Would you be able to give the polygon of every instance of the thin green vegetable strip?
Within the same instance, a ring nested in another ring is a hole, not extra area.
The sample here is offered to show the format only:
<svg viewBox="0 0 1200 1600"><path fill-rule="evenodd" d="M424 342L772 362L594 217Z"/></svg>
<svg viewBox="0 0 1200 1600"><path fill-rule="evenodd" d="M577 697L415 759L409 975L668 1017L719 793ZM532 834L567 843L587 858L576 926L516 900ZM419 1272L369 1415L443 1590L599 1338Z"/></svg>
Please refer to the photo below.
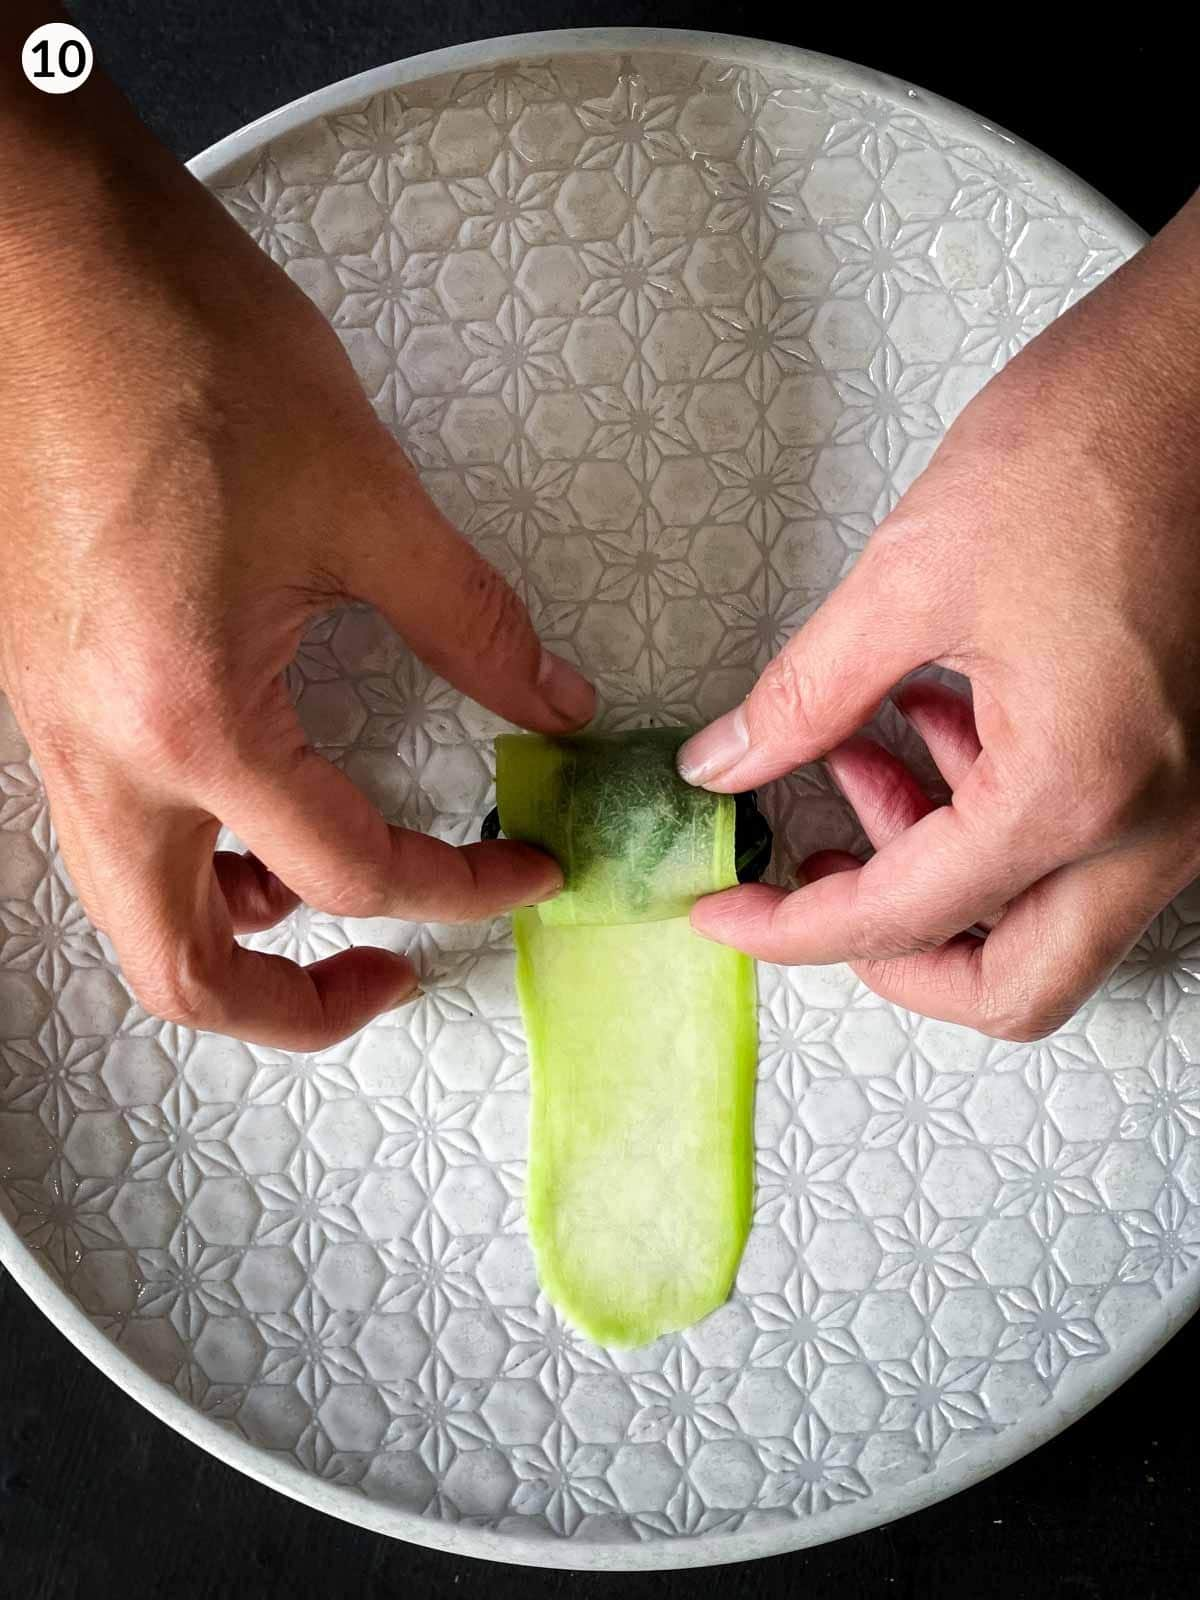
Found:
<svg viewBox="0 0 1200 1600"><path fill-rule="evenodd" d="M735 883L733 802L683 785L673 767L681 729L559 740L510 735L497 740L497 793L503 832L551 851L565 868L566 886L558 900L515 916L518 991L530 1045L533 1081L528 1202L531 1233L542 1287L564 1314L591 1339L610 1345L637 1345L696 1321L724 1301L732 1285L749 1226L752 1188L752 1097L757 1049L753 966L748 958L692 935L685 912L697 896Z"/></svg>

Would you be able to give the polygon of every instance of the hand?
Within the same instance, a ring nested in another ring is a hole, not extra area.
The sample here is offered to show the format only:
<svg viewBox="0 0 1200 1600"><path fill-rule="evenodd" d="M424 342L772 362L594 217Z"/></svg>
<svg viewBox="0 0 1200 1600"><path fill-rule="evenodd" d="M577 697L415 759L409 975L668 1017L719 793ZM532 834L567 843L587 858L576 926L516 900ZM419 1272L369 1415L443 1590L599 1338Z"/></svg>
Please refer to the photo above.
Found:
<svg viewBox="0 0 1200 1600"><path fill-rule="evenodd" d="M301 898L332 914L449 920L485 917L556 893L562 873L545 854L502 841L459 848L386 824L345 777L308 747L282 681L307 621L345 599L373 602L419 656L463 691L517 724L562 732L590 718L593 692L569 665L541 649L521 602L432 506L398 447L374 417L336 337L316 310L206 193L146 137L107 87L88 83L70 139L54 123L52 171L0 175L0 573L0 677L43 774L64 857L91 917L112 939L129 983L145 1007L171 1020L288 1048L318 1049L414 994L415 972L405 958L362 946L306 968L238 946L234 934L269 927ZM24 166L48 156L38 123L17 123L11 101L0 119L6 149L20 136ZM254 855L213 854L220 822L245 841Z"/></svg>
<svg viewBox="0 0 1200 1600"><path fill-rule="evenodd" d="M751 788L823 754L878 852L864 865L838 852L805 861L796 893L749 885L699 901L691 918L698 933L787 964L849 961L865 984L897 1004L1007 1038L1033 1040L1059 1027L1100 983L1162 907L1200 871L1200 291L1200 196L1140 255L1039 337L967 407L920 478L873 536L855 569L770 665L746 701L688 742L679 755L684 777L722 793ZM970 678L974 704L932 682L912 682L894 700L926 743L953 796L935 808L906 769L878 746L854 735L900 678L928 662L942 662Z"/></svg>

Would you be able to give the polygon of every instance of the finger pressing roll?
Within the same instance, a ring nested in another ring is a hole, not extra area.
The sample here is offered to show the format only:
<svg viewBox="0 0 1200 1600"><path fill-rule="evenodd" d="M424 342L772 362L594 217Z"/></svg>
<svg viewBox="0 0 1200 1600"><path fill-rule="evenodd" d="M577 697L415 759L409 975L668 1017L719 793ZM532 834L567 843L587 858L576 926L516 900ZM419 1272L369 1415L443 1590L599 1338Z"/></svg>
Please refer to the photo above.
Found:
<svg viewBox="0 0 1200 1600"><path fill-rule="evenodd" d="M936 597L921 588L916 564L896 561L896 542L881 528L852 572L770 663L743 703L723 715L680 747L679 772L687 782L727 794L754 788L824 754L864 725L893 686L910 671L936 657L941 647Z"/></svg>
<svg viewBox="0 0 1200 1600"><path fill-rule="evenodd" d="M395 917L413 921L460 922L484 918L547 899L562 889L562 869L545 853L516 842L492 841L459 847L409 829L389 825L348 777L312 750L263 753L226 785L221 809L225 822L308 905L334 915L357 917Z"/></svg>
<svg viewBox="0 0 1200 1600"><path fill-rule="evenodd" d="M569 661L542 646L523 602L499 572L463 538L431 500L393 440L379 461L379 473L348 489L344 537L338 550L345 587L357 598L377 606L421 659L466 695L518 725L548 734L578 729L595 714L595 693L589 682Z"/></svg>

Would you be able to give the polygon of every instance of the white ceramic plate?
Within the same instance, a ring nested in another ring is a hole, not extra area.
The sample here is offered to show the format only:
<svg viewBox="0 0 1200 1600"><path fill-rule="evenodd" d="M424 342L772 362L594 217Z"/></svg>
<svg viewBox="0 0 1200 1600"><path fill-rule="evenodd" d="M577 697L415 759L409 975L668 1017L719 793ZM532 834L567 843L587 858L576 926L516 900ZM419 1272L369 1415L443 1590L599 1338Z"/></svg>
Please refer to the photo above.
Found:
<svg viewBox="0 0 1200 1600"><path fill-rule="evenodd" d="M636 1353L610 1353L577 1340L538 1297L522 1215L527 1073L505 922L463 930L348 924L303 912L257 943L309 959L364 939L414 950L429 992L419 1004L312 1060L165 1027L133 1004L71 896L27 753L11 722L0 723L0 1254L38 1303L116 1382L200 1445L298 1499L378 1530L469 1554L570 1567L662 1567L742 1559L842 1536L943 1497L1034 1447L1121 1382L1196 1305L1200 1227L1200 897L1168 910L1102 995L1045 1044L1003 1045L881 1005L843 969L762 970L757 1221L733 1300L699 1326ZM607 724L697 720L723 710L847 568L959 408L1009 355L1138 246L1135 229L1063 170L963 111L860 69L768 45L693 34L564 33L451 49L331 87L224 141L192 165L338 327L370 393L451 515L520 584L546 637L597 675ZM423 672L372 615L359 610L318 626L294 669L298 702L315 741L395 816L464 840L488 807L491 720ZM772 796L784 850L856 842L853 823L817 773L805 771Z"/></svg>

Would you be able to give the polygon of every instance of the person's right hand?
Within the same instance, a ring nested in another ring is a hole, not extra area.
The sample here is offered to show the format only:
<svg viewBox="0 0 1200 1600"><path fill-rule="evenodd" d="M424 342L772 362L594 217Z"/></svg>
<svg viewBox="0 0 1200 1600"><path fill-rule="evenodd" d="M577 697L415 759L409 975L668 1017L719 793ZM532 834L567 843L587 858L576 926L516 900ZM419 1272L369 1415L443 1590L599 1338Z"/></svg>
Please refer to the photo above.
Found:
<svg viewBox="0 0 1200 1600"><path fill-rule="evenodd" d="M698 932L763 958L792 963L847 962L881 996L917 1011L1017 1040L1041 1037L1066 1021L1133 944L1147 924L1200 870L1200 196L1149 247L1041 335L968 405L925 471L870 540L856 567L767 669L746 700L680 750L682 775L718 792L751 788L824 754L878 852L866 863L829 851L803 862L795 893L751 885L700 900L691 915ZM895 697L953 790L951 804L935 807L910 773L876 743L852 737L904 675L929 662L942 662L970 678L974 704L934 683L911 683Z"/></svg>
<svg viewBox="0 0 1200 1600"><path fill-rule="evenodd" d="M373 602L419 656L463 691L523 727L560 733L589 720L594 694L572 666L541 649L521 602L432 506L400 450L374 416L337 338L317 311L197 184L152 146L103 85L88 83L72 112L116 123L126 165L81 133L43 180L27 173L27 211L9 187L0 206L0 679L43 774L65 860L91 918L111 937L130 987L148 1010L181 1023L292 1049L320 1049L413 994L415 971L404 957L361 946L306 968L238 945L234 934L268 927L301 899L328 913L452 921L486 916L556 893L562 873L545 854L501 840L460 848L386 824L349 780L308 746L282 680L307 621L345 599ZM213 853L222 821L254 854Z"/></svg>

